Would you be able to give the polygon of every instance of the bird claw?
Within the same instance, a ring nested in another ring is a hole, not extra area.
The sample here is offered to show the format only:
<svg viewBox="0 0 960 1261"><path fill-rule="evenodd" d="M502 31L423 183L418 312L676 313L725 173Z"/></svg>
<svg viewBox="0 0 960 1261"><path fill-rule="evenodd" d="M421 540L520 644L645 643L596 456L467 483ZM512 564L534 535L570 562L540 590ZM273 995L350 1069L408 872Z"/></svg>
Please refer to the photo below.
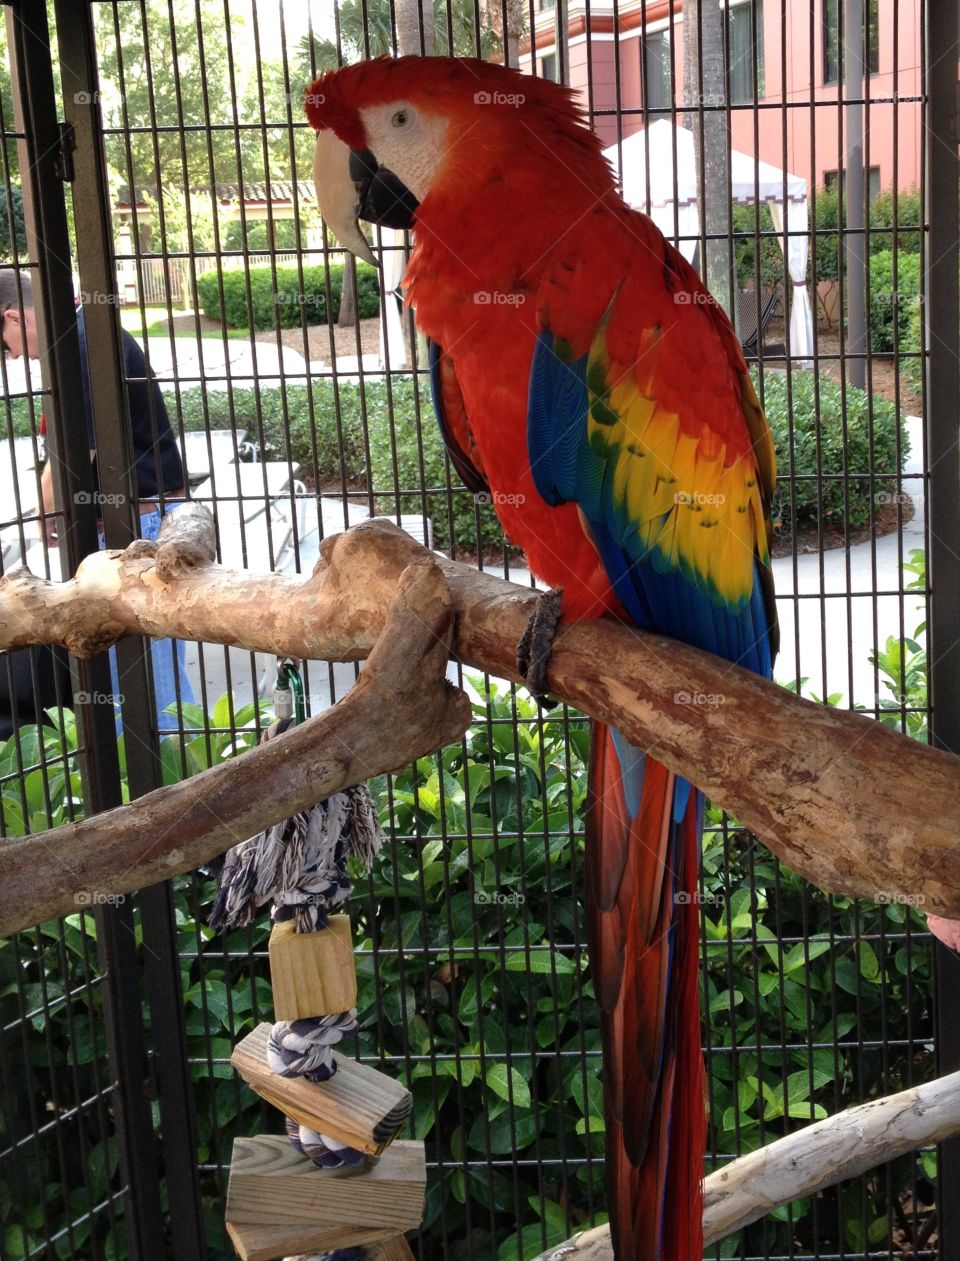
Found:
<svg viewBox="0 0 960 1261"><path fill-rule="evenodd" d="M530 691L541 704L554 704L547 695L547 669L557 628L560 623L562 591L558 589L538 594L536 605L516 649L516 658L519 673L523 676Z"/></svg>

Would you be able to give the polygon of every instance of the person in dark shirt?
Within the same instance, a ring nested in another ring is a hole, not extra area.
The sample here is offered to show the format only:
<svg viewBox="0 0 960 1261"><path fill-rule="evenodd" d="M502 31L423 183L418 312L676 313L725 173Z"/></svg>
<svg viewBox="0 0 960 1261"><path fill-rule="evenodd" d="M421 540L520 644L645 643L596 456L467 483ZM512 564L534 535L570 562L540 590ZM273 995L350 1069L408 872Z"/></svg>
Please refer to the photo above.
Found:
<svg viewBox="0 0 960 1261"><path fill-rule="evenodd" d="M124 329L122 338L140 516L140 538L156 539L164 514L172 512L184 497L184 473L180 455L158 384L138 343ZM9 269L0 271L0 332L5 352L12 358L39 358L39 348L30 277L21 272L19 281L22 309L14 273ZM151 640L156 707L161 732L177 729L177 718L164 711L178 700L191 702L195 699L184 667L184 644L170 640ZM82 308L78 308L77 318L81 355L82 386L87 436L93 468L95 493L99 495L89 373ZM40 476L44 531L51 546L57 544L52 472L49 459ZM110 653L115 697L122 692L117 678L115 653Z"/></svg>

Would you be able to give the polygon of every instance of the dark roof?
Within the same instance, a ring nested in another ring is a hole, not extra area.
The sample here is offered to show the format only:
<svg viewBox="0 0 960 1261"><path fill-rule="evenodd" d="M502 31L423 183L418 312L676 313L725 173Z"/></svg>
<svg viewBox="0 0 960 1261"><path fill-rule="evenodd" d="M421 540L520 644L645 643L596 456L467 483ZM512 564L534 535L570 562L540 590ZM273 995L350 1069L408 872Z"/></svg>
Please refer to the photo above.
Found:
<svg viewBox="0 0 960 1261"><path fill-rule="evenodd" d="M248 181L243 184L243 199L247 204L271 202L275 204L294 201L294 182L287 180L273 180L269 184L265 181ZM241 201L240 185L236 183L219 183L213 188L218 201L226 203ZM313 184L307 180L297 181L297 195L301 201L315 201L315 192ZM156 185L141 185L134 189L136 205L145 205L147 196L156 198ZM131 207L131 187L123 184L117 191L114 201L115 208ZM191 186L191 193L209 195L210 185Z"/></svg>

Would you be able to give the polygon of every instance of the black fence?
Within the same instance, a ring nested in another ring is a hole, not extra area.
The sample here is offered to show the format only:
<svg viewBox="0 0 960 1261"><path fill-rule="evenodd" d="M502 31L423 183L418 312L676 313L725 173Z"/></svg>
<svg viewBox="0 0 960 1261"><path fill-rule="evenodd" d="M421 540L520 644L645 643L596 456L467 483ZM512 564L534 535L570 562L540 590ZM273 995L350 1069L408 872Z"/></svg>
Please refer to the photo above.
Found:
<svg viewBox="0 0 960 1261"><path fill-rule="evenodd" d="M372 515L389 515L434 548L525 583L531 580L484 497L468 494L444 455L431 410L424 352L394 296L408 242L382 234L383 272L347 265L321 227L309 180L313 141L300 101L318 68L409 46L409 6L346 0L336 9L259 0L62 0L8 5L0 97L0 272L21 279L10 307L26 326L31 276L42 365L5 357L0 507L3 566L64 578L101 542L120 547L145 529L155 498L133 474L130 424L172 421L187 494L213 508L224 565L309 573L323 538ZM849 4L655 2L464 5L450 0L416 50L499 57L574 85L627 182L642 171L642 201L727 297L776 437L780 467L775 570L784 640L776 678L828 704L857 707L913 736L960 752L960 490L956 458L958 375L957 9L951 4L865 0L862 78L843 33ZM411 1086L414 1136L426 1141L430 1181L423 1230L413 1245L422 1261L520 1261L604 1218L600 1035L580 917L587 736L582 715L538 707L522 689L465 671L476 721L462 743L372 784L388 843L351 903L360 982L358 1056ZM4 940L0 949L0 1257L228 1258L222 1211L233 1138L280 1127L228 1065L233 1045L270 1011L266 921L219 938L206 927L216 879L203 871L123 899L83 893L73 914ZM712 1168L846 1106L923 1081L960 1063L958 959L931 944L921 905L831 897L802 882L734 821L711 809L702 852L702 986ZM94 812L194 773L252 746L271 719L275 660L213 645L186 645L185 662L132 639L86 664L34 650L0 654L0 838L11 839ZM780 1210L710 1249L719 1258L960 1257L960 1159L955 1144L909 1156ZM718 134L739 156L704 175L699 219L680 195L683 136L669 132L670 196L654 188L653 140L635 157L636 133L655 123L678 127L715 160ZM308 709L317 712L347 692L353 667L303 663ZM161 392L147 391L120 327L144 348ZM868 280L862 336L852 280L860 257ZM51 452L52 502L40 471Z"/></svg>

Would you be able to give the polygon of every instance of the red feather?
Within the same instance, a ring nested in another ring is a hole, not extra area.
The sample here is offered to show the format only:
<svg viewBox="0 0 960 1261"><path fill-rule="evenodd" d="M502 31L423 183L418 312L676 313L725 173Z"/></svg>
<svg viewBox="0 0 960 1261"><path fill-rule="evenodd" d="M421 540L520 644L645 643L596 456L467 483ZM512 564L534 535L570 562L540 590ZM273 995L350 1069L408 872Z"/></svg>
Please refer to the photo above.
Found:
<svg viewBox="0 0 960 1261"><path fill-rule="evenodd" d="M696 794L692 792L681 824L672 820L675 775L647 757L639 814L631 820L625 801L620 761L609 729L595 723L591 757L587 844L587 898L591 967L595 990L604 1018L604 1079L609 1212L619 1261L697 1261L702 1255L702 1171L706 1128L703 1063L700 1040L696 891L699 854Z"/></svg>

